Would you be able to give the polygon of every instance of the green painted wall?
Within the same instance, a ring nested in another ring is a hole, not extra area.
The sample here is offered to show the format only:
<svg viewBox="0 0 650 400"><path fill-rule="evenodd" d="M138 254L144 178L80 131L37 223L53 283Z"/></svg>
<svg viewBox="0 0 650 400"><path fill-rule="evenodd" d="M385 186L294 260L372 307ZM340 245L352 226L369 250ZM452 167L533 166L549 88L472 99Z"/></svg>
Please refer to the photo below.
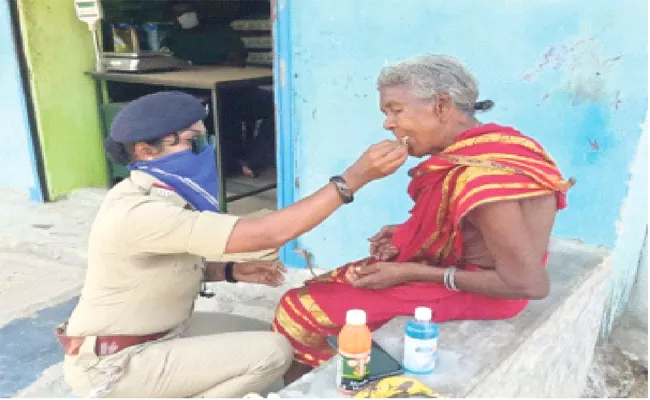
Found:
<svg viewBox="0 0 650 400"><path fill-rule="evenodd" d="M76 18L72 0L17 0L21 27L29 74L31 94L34 104L38 132L42 150L49 196L52 201L77 188L104 186L108 184L106 159L103 152L99 117L96 98L95 83L83 72L94 69L95 63L92 41L87 26Z"/></svg>

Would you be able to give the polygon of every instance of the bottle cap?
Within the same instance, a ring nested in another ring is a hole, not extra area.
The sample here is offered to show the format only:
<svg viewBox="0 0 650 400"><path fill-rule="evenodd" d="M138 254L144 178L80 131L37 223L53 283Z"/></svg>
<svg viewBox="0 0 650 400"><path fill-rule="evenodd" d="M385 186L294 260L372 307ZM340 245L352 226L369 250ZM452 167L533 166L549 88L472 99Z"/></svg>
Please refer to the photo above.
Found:
<svg viewBox="0 0 650 400"><path fill-rule="evenodd" d="M432 311L430 308L426 307L416 307L414 316L416 320L425 321L430 321L432 317Z"/></svg>
<svg viewBox="0 0 650 400"><path fill-rule="evenodd" d="M356 309L351 309L346 312L346 324L355 325L365 325L367 320L366 318L366 314L364 310Z"/></svg>

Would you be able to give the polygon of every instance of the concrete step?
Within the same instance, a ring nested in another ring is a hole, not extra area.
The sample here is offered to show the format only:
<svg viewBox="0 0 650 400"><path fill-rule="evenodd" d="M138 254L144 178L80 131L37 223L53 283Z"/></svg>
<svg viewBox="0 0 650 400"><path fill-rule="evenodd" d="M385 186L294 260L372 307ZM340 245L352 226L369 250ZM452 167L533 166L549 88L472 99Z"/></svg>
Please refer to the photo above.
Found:
<svg viewBox="0 0 650 400"><path fill-rule="evenodd" d="M432 374L415 377L444 396L457 397L489 397L498 398L521 397L580 397L583 391L600 329L605 297L605 284L611 272L606 249L587 246L573 241L555 240L552 245L548 269L551 280L551 293L546 299L532 302L526 310L517 317L502 321L455 321L441 324L439 359L439 366ZM331 398L344 397L335 387L335 363L331 361L319 367L279 392L282 397L322 397ZM372 334L376 341L398 360L402 360L404 325L411 317L397 317Z"/></svg>

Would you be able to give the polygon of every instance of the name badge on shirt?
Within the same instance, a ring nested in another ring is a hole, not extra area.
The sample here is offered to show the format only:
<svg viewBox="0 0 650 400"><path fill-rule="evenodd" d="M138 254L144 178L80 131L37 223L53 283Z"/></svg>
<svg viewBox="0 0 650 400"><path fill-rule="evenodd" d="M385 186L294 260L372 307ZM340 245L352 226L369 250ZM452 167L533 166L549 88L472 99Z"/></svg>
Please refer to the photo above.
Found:
<svg viewBox="0 0 650 400"><path fill-rule="evenodd" d="M152 184L152 186L151 193L163 197L168 197L175 193L175 189L170 186L160 183L156 182Z"/></svg>

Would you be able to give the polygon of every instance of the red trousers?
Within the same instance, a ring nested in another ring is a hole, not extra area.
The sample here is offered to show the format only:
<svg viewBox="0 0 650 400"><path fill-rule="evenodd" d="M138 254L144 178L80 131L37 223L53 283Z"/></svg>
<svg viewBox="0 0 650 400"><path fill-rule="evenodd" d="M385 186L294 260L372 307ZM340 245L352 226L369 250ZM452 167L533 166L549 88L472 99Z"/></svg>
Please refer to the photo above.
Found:
<svg viewBox="0 0 650 400"><path fill-rule="evenodd" d="M356 288L343 281L345 274L345 266L326 275L307 282L306 286L291 290L284 294L276 311L276 316L273 322L273 329L287 337L293 345L297 361L313 366L319 365L335 354L324 339L328 336L337 335L345 321L345 315L348 309L357 308L366 311L368 323L371 330L377 329L394 317L413 315L415 308L419 306L432 308L434 321L439 322L454 320L487 320L506 319L516 316L529 304L527 299L501 299L462 291L458 292L448 290L442 284L432 283L410 283L379 290Z"/></svg>

